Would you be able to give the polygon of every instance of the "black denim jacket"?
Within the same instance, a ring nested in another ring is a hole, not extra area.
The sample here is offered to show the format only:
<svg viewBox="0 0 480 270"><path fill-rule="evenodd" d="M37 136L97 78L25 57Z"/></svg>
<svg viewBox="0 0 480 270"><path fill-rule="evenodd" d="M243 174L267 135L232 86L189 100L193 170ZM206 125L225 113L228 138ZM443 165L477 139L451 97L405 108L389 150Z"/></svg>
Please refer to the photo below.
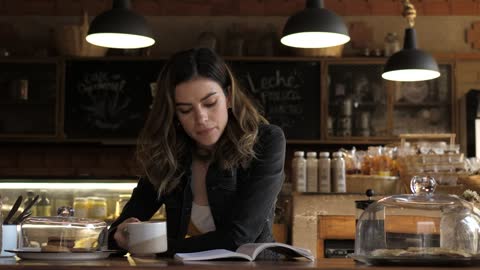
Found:
<svg viewBox="0 0 480 270"><path fill-rule="evenodd" d="M190 187L191 171L186 172L178 188L168 194L157 198L157 193L152 184L145 178L140 179L129 200L118 219L112 224L109 230L109 249L119 249L113 237L116 227L124 220L130 217L135 217L143 221L150 219L163 203L165 204L167 217L168 250L165 255L170 256L178 252L192 252L220 248L234 250L239 246L246 243L274 241L272 231L272 226L276 199L280 191L284 179L285 145L285 138L283 132L279 127L272 125L262 125L259 129L258 140L254 147L257 156L246 169L220 170L216 164L211 164L207 172L206 181L208 200L216 227L215 231L210 232L185 239L190 218L192 202L192 192Z"/></svg>

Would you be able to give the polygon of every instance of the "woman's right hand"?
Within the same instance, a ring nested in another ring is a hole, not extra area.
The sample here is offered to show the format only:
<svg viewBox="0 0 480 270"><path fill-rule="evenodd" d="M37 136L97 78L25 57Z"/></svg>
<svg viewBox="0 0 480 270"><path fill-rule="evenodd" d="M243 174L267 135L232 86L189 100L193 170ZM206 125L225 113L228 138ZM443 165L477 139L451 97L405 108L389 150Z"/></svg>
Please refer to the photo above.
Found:
<svg viewBox="0 0 480 270"><path fill-rule="evenodd" d="M118 225L116 230L113 236L114 240L117 242L118 246L126 250L128 249L128 236L127 225L130 223L140 222L140 220L134 217L130 217Z"/></svg>

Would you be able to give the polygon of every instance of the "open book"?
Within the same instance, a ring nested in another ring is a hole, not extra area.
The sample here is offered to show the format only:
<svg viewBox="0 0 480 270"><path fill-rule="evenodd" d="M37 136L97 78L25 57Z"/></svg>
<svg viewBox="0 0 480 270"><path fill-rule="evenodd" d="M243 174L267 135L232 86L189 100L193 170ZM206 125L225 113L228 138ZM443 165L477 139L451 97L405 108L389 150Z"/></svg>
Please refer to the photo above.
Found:
<svg viewBox="0 0 480 270"><path fill-rule="evenodd" d="M251 261L255 260L258 254L264 250L268 249L275 252L286 255L288 257L304 257L312 261L314 260L314 256L312 254L310 250L302 248L292 246L287 244L279 243L250 243L240 246L235 252L230 250L222 249L217 249L198 252L188 253L175 253L175 259L185 261L193 261L208 260L232 258L243 259Z"/></svg>

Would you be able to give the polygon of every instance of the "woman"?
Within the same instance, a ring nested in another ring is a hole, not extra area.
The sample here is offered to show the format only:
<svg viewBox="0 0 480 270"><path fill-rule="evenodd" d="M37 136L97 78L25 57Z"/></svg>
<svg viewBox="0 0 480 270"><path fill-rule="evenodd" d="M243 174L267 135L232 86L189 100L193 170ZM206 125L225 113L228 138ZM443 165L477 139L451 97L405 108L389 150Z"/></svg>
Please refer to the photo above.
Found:
<svg viewBox="0 0 480 270"><path fill-rule="evenodd" d="M127 240L124 231L128 223L149 220L164 203L167 215L168 256L180 252L193 252L220 248L234 250L244 243L273 241L272 228L275 203L283 182L285 150L285 139L281 128L269 124L257 111L251 102L239 88L229 68L221 58L209 49L199 48L180 52L172 56L159 75L158 89L151 113L139 138L137 156L146 176L141 178L119 218L112 224L109 234L109 248L127 250Z"/></svg>

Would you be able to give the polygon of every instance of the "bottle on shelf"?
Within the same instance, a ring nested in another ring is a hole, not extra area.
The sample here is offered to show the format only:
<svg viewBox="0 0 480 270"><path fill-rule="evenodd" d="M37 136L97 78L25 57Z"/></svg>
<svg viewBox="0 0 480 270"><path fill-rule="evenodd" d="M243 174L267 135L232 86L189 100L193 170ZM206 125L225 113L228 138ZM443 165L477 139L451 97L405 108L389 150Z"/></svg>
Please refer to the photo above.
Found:
<svg viewBox="0 0 480 270"><path fill-rule="evenodd" d="M332 191L335 192L342 193L346 192L346 166L345 161L343 157L343 153L341 152L335 152L332 154L331 167Z"/></svg>
<svg viewBox="0 0 480 270"><path fill-rule="evenodd" d="M307 188L306 183L306 160L304 157L304 151L298 151L294 152L294 157L292 160L292 180L296 187L296 191L299 192L306 192Z"/></svg>
<svg viewBox="0 0 480 270"><path fill-rule="evenodd" d="M329 156L330 156L329 152L321 152L319 153L318 166L319 192L326 193L332 192L331 191L331 161Z"/></svg>
<svg viewBox="0 0 480 270"><path fill-rule="evenodd" d="M40 199L37 204L37 215L40 216L51 216L51 204L50 200L47 196L47 191L45 190L41 190L40 193Z"/></svg>
<svg viewBox="0 0 480 270"><path fill-rule="evenodd" d="M307 172L306 176L307 180L307 192L318 192L318 164L317 153L315 152L307 152L307 157L306 162L307 168Z"/></svg>
<svg viewBox="0 0 480 270"><path fill-rule="evenodd" d="M33 191L34 190L27 190L27 197L24 201L23 203L24 207L28 205L34 200L35 194ZM37 216L37 210L36 205L34 205L29 209L32 211L32 215L30 216Z"/></svg>
<svg viewBox="0 0 480 270"><path fill-rule="evenodd" d="M336 136L347 137L352 135L352 100L346 93L346 85L342 84L337 84L335 87L335 102L337 109L335 134Z"/></svg>
<svg viewBox="0 0 480 270"><path fill-rule="evenodd" d="M75 196L73 205L75 216L75 217L82 218L87 218L89 210L88 199L87 197L76 197Z"/></svg>

